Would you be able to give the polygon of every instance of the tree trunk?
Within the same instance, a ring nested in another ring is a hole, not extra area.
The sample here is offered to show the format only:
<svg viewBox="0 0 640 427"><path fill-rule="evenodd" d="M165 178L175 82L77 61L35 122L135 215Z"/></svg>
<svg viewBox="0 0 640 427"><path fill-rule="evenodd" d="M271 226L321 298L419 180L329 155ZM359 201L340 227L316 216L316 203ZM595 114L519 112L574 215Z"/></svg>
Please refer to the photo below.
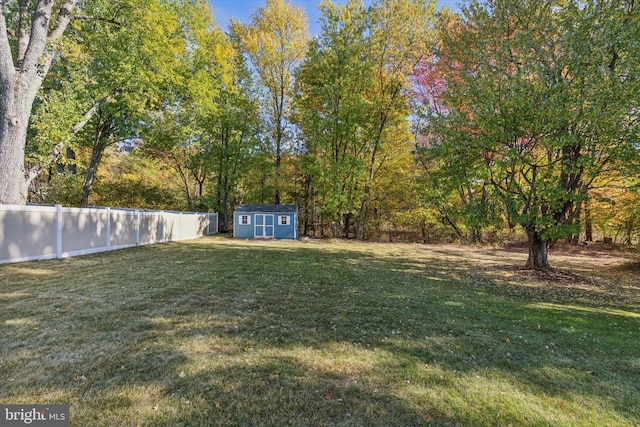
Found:
<svg viewBox="0 0 640 427"><path fill-rule="evenodd" d="M30 181L26 172L24 161L27 128L31 108L31 104L25 100L25 89L21 88L21 81L4 82L2 94L2 112L0 128L0 170L2 174L0 181L0 204L26 204L28 189Z"/></svg>
<svg viewBox="0 0 640 427"><path fill-rule="evenodd" d="M225 175L222 185L223 192L222 197L222 205L223 217L222 232L227 233L229 230L229 196L232 190L232 186L229 182L229 178Z"/></svg>
<svg viewBox="0 0 640 427"><path fill-rule="evenodd" d="M525 268L539 270L551 270L551 267L548 261L548 250L550 245L550 241L544 239L539 231L531 229L527 229L528 245L528 259Z"/></svg>
<svg viewBox="0 0 640 427"><path fill-rule="evenodd" d="M336 219L332 224L332 228L331 229L333 238L337 238L340 236L340 232L341 226L342 225L340 220Z"/></svg>
<svg viewBox="0 0 640 427"><path fill-rule="evenodd" d="M351 220L352 215L349 213L344 215L344 235L347 240L350 236Z"/></svg>
<svg viewBox="0 0 640 427"><path fill-rule="evenodd" d="M184 188L187 202L188 210L192 212L192 194L189 182L189 172L184 170L179 161L175 161L175 169L178 173L182 181Z"/></svg>
<svg viewBox="0 0 640 427"><path fill-rule="evenodd" d="M100 114L99 120L94 131L92 151L90 162L88 167L84 185L81 206L83 208L88 206L89 199L97 174L98 168L106 148L110 145L109 138L114 133L113 120L113 116L109 116L102 118L101 110L97 110Z"/></svg>
<svg viewBox="0 0 640 427"><path fill-rule="evenodd" d="M227 233L229 230L229 221L228 196L228 192L225 190L223 198L223 211L222 232Z"/></svg>
<svg viewBox="0 0 640 427"><path fill-rule="evenodd" d="M593 242L593 228L591 212L588 196L585 200L585 210L584 208L585 216L585 241L589 242Z"/></svg>
<svg viewBox="0 0 640 427"><path fill-rule="evenodd" d="M89 199L92 189L94 183L97 175L98 168L100 163L106 147L98 141L93 148L92 154L86 176L85 181L82 192L82 199L80 207L85 208L88 206Z"/></svg>
<svg viewBox="0 0 640 427"><path fill-rule="evenodd" d="M14 63L5 13L5 1L0 8L0 78L2 82L2 110L0 114L0 170L2 174L0 181L0 204L26 204L29 185L42 168L27 171L24 162L27 131L33 103L54 58L53 45L62 35L71 19L71 13L76 4L76 0L67 0L61 5L56 21L51 25L51 13L56 2L40 0L29 9L26 2L19 2L19 24L17 34L17 56ZM26 30L27 20L31 21L30 32Z"/></svg>
<svg viewBox="0 0 640 427"><path fill-rule="evenodd" d="M311 192L311 174L305 174L304 179L304 194L303 198L304 202L303 211L304 218L303 225L303 235L308 237L310 230L310 222L313 220L310 206Z"/></svg>
<svg viewBox="0 0 640 427"><path fill-rule="evenodd" d="M473 228L471 235L471 239L472 243L476 244L480 244L483 243L483 239L482 230L479 228Z"/></svg>
<svg viewBox="0 0 640 427"><path fill-rule="evenodd" d="M581 232L581 223L582 207L583 201L576 203L575 202L572 206L566 213L566 225L571 226L576 226L577 230L569 236L567 236L566 241L569 244L574 245L578 245L579 243Z"/></svg>
<svg viewBox="0 0 640 427"><path fill-rule="evenodd" d="M369 195L368 186L365 190L365 195L361 204L359 211L358 218L356 219L355 232L355 238L359 240L364 240L365 236L364 230L366 225L367 217L368 201Z"/></svg>

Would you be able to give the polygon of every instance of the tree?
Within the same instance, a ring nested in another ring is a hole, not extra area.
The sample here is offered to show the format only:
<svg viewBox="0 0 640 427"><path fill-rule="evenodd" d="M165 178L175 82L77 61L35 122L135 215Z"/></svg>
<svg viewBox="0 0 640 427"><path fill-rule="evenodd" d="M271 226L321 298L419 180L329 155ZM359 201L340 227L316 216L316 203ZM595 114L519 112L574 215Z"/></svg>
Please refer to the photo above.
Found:
<svg viewBox="0 0 640 427"><path fill-rule="evenodd" d="M448 31L441 32L442 42L438 55L447 86L441 97L447 110L432 117L428 130L433 135L432 148L443 161L443 167L453 175L460 164L469 165L471 174L466 181L489 185L509 221L521 226L527 232L529 252L526 268L549 269L548 248L552 241L573 231L566 221L569 210L587 195L595 180L603 171L624 169L626 163L637 162L638 120L636 116L639 88L637 53L634 47L639 21L634 2L594 2L531 0L492 0L485 3L474 2L464 10L464 18L457 22L448 21Z"/></svg>
<svg viewBox="0 0 640 427"><path fill-rule="evenodd" d="M73 110L77 121L70 135L67 129L58 129L59 134L67 133L64 143L73 151L89 151L88 164L84 165L85 176L81 206L87 206L103 155L108 147L138 138L140 124L148 122L148 113L174 100L178 95L178 86L186 81L193 82L203 76L192 68L194 51L212 19L208 5L204 1L194 0L171 1L157 0L120 0L116 2L94 1L82 10L91 17L82 16L73 26L51 76L54 96L48 96L46 101L41 102L43 113ZM45 138L53 133L42 131L55 122L51 114L44 114L43 120L38 122L38 138ZM69 126L66 120L61 120L62 126ZM202 97L209 93L203 89ZM59 108L57 102L67 108ZM198 176L201 186L204 181ZM100 19L94 17L110 17Z"/></svg>
<svg viewBox="0 0 640 427"><path fill-rule="evenodd" d="M95 15L114 17L110 21L87 22L85 27L80 29L83 46L89 60L83 74L75 77L85 82L89 96L85 101L86 105L113 94L113 99L101 106L90 122L91 128L78 143L91 148L91 155L84 184L82 206L86 206L105 148L139 136L139 122L145 122L148 112L163 106L166 100L176 96L174 82L183 81L190 71L187 64L192 47L191 43L211 20L208 5L198 0L185 0L168 2L163 0L152 0L138 1L122 0L118 3L108 2L96 9Z"/></svg>
<svg viewBox="0 0 640 427"><path fill-rule="evenodd" d="M447 87L441 68L446 61L437 61L433 58L425 58L414 70L412 77L412 94L416 159L423 169L426 188L424 194L427 203L438 211L443 223L451 227L459 238L477 243L483 240L483 228L487 227L491 220L491 206L489 202L490 187L487 179L477 179L483 173L474 166L474 162L461 162L462 156L447 156L441 151L445 148L434 142L435 135L423 132L432 117L449 113L447 107L443 105L442 94ZM443 162L447 162L446 167L442 167ZM449 161L454 157L456 161Z"/></svg>
<svg viewBox="0 0 640 427"><path fill-rule="evenodd" d="M206 157L204 145L200 133L196 127L195 114L189 103L182 106L155 111L149 115L142 131L143 149L149 156L169 166L179 177L182 184L183 192L188 210L194 210L195 201L202 193L204 183L209 176L209 165Z"/></svg>
<svg viewBox="0 0 640 427"><path fill-rule="evenodd" d="M214 189L215 195L215 211L221 214L220 231L225 232L229 231L230 214L233 204L233 198L238 194L238 186L241 176L247 171L252 151L256 149L259 124L257 103L255 97L250 73L246 65L244 58L240 52L236 52L232 81L222 87L219 94L213 100L219 107L216 112L207 116L204 128L205 132L207 156L215 181Z"/></svg>
<svg viewBox="0 0 640 427"><path fill-rule="evenodd" d="M419 0L388 0L377 2L367 9L360 1L352 0L346 5L339 6L325 1L321 6L323 13L323 33L312 43L307 59L301 67L298 77L297 122L301 129L306 151L304 165L313 194L321 204L324 216L333 226L334 235L342 227L347 237L352 229L356 238L364 238L371 204L374 199L377 174L385 167L385 163L403 147L408 154L410 139L407 126L409 111L409 76L420 59L430 51L433 40L433 5Z"/></svg>
<svg viewBox="0 0 640 427"><path fill-rule="evenodd" d="M259 9L253 16L251 25L248 26L232 20L231 29L248 55L259 78L258 83L265 89L264 102L273 150L275 157L275 192L274 203L280 204L282 196L283 178L281 174L282 157L286 142L290 116L290 103L293 95L294 81L293 76L296 68L305 55L309 39L307 19L303 9L292 5L284 0L267 0L267 6Z"/></svg>
<svg viewBox="0 0 640 427"><path fill-rule="evenodd" d="M145 155L144 151L137 149L130 150L114 146L107 149L108 155L104 158L102 167L92 193L92 198L98 206L117 206L130 208L172 210L185 210L186 208L179 183L174 174L168 174L162 167L162 160L152 159Z"/></svg>
<svg viewBox="0 0 640 427"><path fill-rule="evenodd" d="M423 0L383 0L372 6L369 43L370 49L369 55L374 66L374 88L371 101L370 121L365 137L369 142L369 148L367 152L367 176L363 187L364 195L359 210L356 229L356 238L363 238L368 211L371 190L377 172L386 161L385 144L404 144L408 139L403 140L402 135L408 135L402 128L406 128L407 120L410 110L408 92L410 85L410 76L415 68L425 56L430 56L435 42L434 23L435 2Z"/></svg>
<svg viewBox="0 0 640 427"><path fill-rule="evenodd" d="M71 15L76 5L76 0L55 1L51 0L40 0L33 2L26 0L4 1L0 4L0 78L2 82L2 110L0 116L0 168L3 172L0 181L0 203L9 204L26 204L29 185L39 172L39 168L25 169L25 151L27 132L33 103L55 57L56 47L71 20Z"/></svg>
<svg viewBox="0 0 640 427"><path fill-rule="evenodd" d="M243 67L242 59L225 34L217 26L210 24L213 20L211 10L201 2L200 7L185 18L187 30L185 48L181 53L181 71L178 78L168 83L166 92L161 95L162 102L149 115L142 128L145 151L155 157L165 159L180 176L189 209L209 208L203 204L208 181L216 177L220 180L221 168L226 172L227 163L236 160L229 153L221 154L218 145L223 138L227 148L235 143L236 130L243 126L235 120L248 120L254 113L249 109L245 112L243 85L246 71ZM227 183L228 192L233 184ZM239 139L245 141L246 134ZM225 175L225 182L230 176ZM218 126L223 126L222 132Z"/></svg>
<svg viewBox="0 0 640 427"><path fill-rule="evenodd" d="M345 236L349 235L350 218L357 213L362 197L360 182L364 181L366 174L366 166L360 155L368 141L362 139L362 129L369 113L367 95L372 89L373 71L368 57L366 35L368 24L368 14L363 4L352 0L348 5L338 6L330 2L323 3L320 7L323 12L322 33L311 45L307 58L300 68L297 77L296 122L301 129L304 143L304 155L302 165L308 184L307 197L315 200L304 204L303 217L310 218L309 206L318 203L322 209L322 219L331 225L333 235L337 237L343 227Z"/></svg>

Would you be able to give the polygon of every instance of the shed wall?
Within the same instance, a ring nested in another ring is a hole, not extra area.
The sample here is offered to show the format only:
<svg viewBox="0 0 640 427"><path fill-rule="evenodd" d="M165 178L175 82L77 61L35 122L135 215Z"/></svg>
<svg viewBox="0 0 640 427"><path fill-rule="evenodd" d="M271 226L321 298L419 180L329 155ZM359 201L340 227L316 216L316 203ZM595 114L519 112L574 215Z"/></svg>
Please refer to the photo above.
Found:
<svg viewBox="0 0 640 427"><path fill-rule="evenodd" d="M297 239L297 214L286 212L261 212L257 213L251 212L234 212L234 237L247 239L256 237L255 236L256 215L272 215L274 220L273 237L277 239ZM248 215L250 218L250 224L244 225L240 224L240 215ZM287 225L281 225L279 220L281 216L287 216L289 220Z"/></svg>
<svg viewBox="0 0 640 427"><path fill-rule="evenodd" d="M239 213L235 212L234 215L234 237L239 238L254 238L254 227L255 221L251 213ZM250 224L246 225L240 225L240 215L249 215L251 219Z"/></svg>

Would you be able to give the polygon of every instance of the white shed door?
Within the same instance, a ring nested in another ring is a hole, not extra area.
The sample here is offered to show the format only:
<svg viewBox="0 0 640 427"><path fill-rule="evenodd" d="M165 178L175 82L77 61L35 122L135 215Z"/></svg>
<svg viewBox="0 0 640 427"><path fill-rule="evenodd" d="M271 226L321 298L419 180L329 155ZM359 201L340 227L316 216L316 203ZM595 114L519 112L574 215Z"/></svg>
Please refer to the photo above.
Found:
<svg viewBox="0 0 640 427"><path fill-rule="evenodd" d="M274 237L274 216L266 214L255 214L255 237Z"/></svg>

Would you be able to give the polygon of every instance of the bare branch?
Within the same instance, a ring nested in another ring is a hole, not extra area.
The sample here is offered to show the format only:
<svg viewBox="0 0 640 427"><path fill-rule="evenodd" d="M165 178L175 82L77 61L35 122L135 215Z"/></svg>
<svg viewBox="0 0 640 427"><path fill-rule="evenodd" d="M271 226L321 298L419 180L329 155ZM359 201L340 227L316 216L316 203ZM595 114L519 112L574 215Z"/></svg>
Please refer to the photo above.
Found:
<svg viewBox="0 0 640 427"><path fill-rule="evenodd" d="M125 25L121 22L119 22L115 16L112 18L108 18L96 16L88 15L77 15L73 17L75 18L74 19L85 21L97 21L105 23L111 24L119 28Z"/></svg>

